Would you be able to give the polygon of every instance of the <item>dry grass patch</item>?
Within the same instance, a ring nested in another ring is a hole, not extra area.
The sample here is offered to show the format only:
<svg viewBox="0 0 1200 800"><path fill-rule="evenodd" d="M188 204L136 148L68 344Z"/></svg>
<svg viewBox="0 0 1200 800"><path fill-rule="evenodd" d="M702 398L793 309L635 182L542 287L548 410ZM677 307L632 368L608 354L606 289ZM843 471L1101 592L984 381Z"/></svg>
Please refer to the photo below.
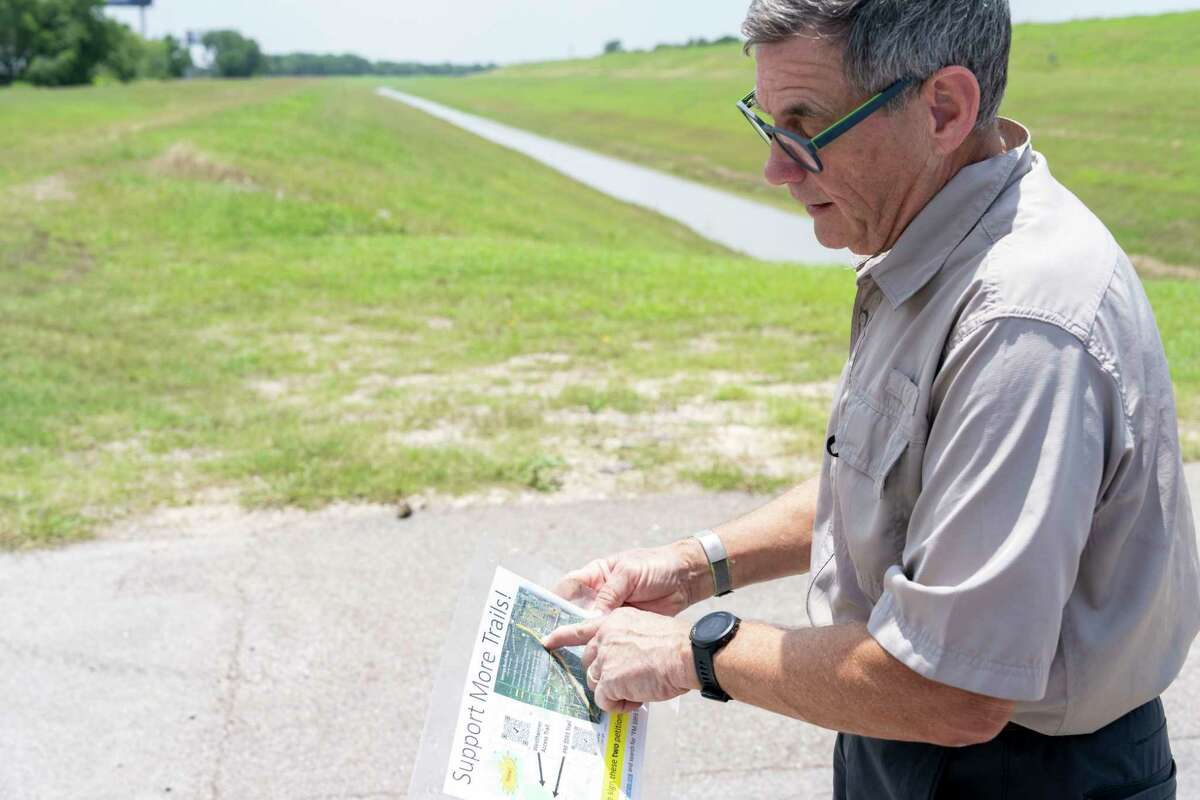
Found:
<svg viewBox="0 0 1200 800"><path fill-rule="evenodd" d="M1190 265L1173 265L1147 255L1131 255L1130 259L1139 275L1143 278L1155 279L1194 280L1200 279L1200 266Z"/></svg>
<svg viewBox="0 0 1200 800"><path fill-rule="evenodd" d="M177 142L152 162L152 168L155 172L164 176L226 184L245 190L256 190L260 188L251 176L237 168L221 162L214 157L203 152L186 142Z"/></svg>

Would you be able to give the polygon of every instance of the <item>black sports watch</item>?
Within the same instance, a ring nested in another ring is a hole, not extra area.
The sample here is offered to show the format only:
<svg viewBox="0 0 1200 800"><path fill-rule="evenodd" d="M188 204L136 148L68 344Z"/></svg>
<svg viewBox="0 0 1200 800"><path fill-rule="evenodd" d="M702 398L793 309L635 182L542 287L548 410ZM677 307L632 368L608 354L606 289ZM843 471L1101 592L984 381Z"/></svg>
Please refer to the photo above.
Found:
<svg viewBox="0 0 1200 800"><path fill-rule="evenodd" d="M715 675L714 660L715 654L735 636L740 624L740 618L729 612L719 611L705 615L693 627L690 634L694 663L701 686L701 693L706 698L726 702L732 699L721 687Z"/></svg>

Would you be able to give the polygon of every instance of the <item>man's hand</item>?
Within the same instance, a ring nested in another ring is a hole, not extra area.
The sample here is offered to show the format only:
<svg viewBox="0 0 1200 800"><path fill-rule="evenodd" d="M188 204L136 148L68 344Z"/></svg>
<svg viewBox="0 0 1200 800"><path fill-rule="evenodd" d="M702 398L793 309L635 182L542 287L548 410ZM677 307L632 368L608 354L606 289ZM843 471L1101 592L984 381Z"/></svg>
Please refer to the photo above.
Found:
<svg viewBox="0 0 1200 800"><path fill-rule="evenodd" d="M555 588L554 593L575 602L594 598L593 608L605 615L624 605L672 617L689 606L712 595L713 587L709 565L703 549L695 539L688 539L658 548L628 550L613 556L593 561L582 568L566 574Z"/></svg>
<svg viewBox="0 0 1200 800"><path fill-rule="evenodd" d="M610 712L630 712L644 703L669 700L699 687L693 663L688 624L672 618L631 608L620 608L606 617L556 629L542 641L547 650L587 644L581 661L587 670L587 681L600 708Z"/></svg>

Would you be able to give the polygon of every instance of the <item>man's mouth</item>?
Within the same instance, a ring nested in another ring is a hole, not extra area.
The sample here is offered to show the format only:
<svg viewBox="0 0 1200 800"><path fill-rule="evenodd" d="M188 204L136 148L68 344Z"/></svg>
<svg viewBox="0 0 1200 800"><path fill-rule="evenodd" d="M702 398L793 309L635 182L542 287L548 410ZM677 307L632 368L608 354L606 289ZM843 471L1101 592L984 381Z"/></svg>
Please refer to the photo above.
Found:
<svg viewBox="0 0 1200 800"><path fill-rule="evenodd" d="M805 209L810 216L816 216L831 211L835 205L831 202L827 202L823 203L805 203Z"/></svg>

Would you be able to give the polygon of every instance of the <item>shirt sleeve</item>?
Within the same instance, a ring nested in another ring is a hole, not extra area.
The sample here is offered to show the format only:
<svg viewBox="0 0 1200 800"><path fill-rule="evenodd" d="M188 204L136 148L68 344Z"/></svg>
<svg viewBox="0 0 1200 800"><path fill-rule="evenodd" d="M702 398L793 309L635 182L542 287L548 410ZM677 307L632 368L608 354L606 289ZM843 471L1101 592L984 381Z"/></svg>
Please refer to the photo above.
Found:
<svg viewBox="0 0 1200 800"><path fill-rule="evenodd" d="M1075 336L1052 324L1023 318L1003 318L985 323L953 347L934 383L931 401L933 415L922 468L922 487L909 522L902 563L885 573L883 594L871 613L867 629L881 646L908 667L930 679L973 692L1018 701L1035 701L1045 695L1051 663L1058 647L1064 608L1075 582L1081 555L1088 539L1113 438L1125 430L1119 387Z"/></svg>

